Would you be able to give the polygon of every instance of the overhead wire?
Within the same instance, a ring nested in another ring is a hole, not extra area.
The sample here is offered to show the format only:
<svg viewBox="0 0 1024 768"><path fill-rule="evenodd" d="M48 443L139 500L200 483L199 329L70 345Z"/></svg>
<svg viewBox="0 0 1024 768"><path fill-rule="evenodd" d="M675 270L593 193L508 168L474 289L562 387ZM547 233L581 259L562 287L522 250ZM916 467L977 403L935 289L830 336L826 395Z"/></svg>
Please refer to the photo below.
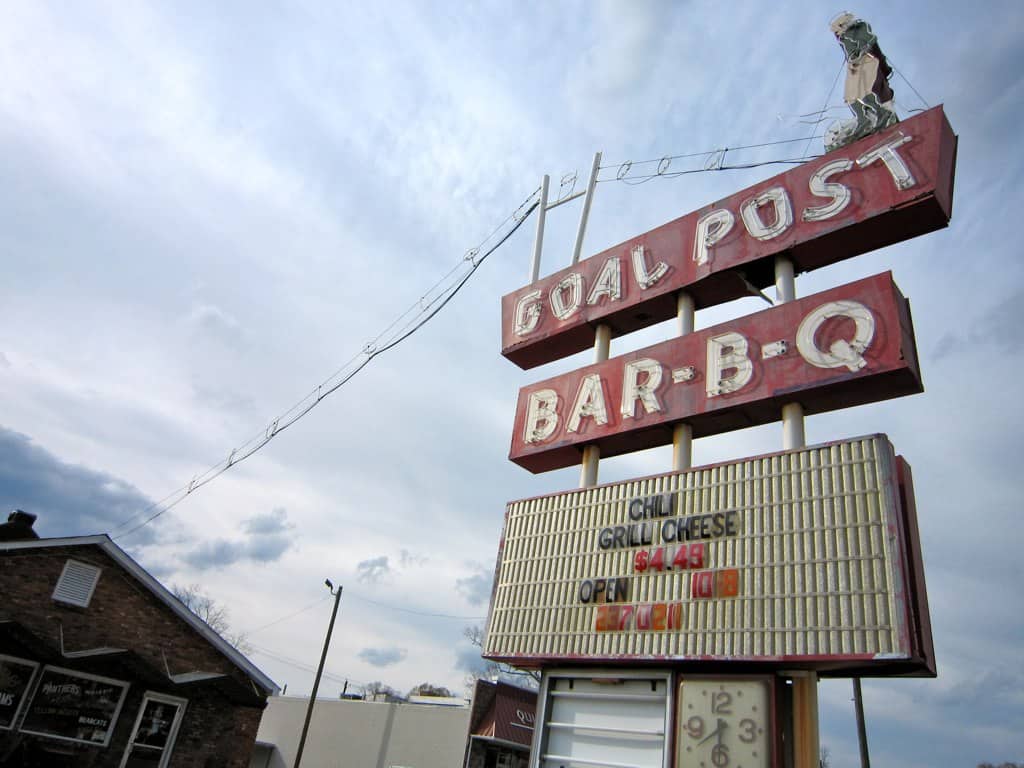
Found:
<svg viewBox="0 0 1024 768"><path fill-rule="evenodd" d="M532 193L476 246L468 250L461 260L415 302L330 376L286 411L271 421L266 428L232 450L226 459L216 463L171 493L127 518L113 529L113 533L128 528L111 538L123 539L148 525L175 507L197 489L204 486L232 467L255 454L280 433L301 419L326 398L354 377L376 357L395 347L430 321L457 294L485 260L515 233L538 204L539 188ZM481 254L481 249L505 228L507 229L492 246ZM449 279L465 268L465 274L453 281ZM129 527L130 523L147 515L139 524Z"/></svg>
<svg viewBox="0 0 1024 768"><path fill-rule="evenodd" d="M722 148L673 155L669 155L643 160L625 161L632 165L638 165L654 163L660 163L666 160L673 160L707 156L722 151ZM804 140L801 138L793 138L738 146L729 148L729 151L738 151L763 148L795 143ZM622 167L626 163L612 163L599 166L601 170Z"/></svg>
<svg viewBox="0 0 1024 768"><path fill-rule="evenodd" d="M698 152L691 152L633 161L629 160L601 165L599 171L615 169L614 178L598 178L598 183L606 183L616 181L632 185L645 183L656 178L671 178L700 173L749 169L763 166L783 164L799 164L810 158L805 154L797 158L783 158L737 163L725 164L727 154L804 142L804 137L793 138L729 147L724 147ZM674 171L668 170L674 160L704 158L704 163L699 167L682 169ZM635 167L657 163L657 169L651 173L631 173ZM804 117L820 113L810 113L798 117Z"/></svg>
<svg viewBox="0 0 1024 768"><path fill-rule="evenodd" d="M346 595L360 601L391 610L423 617L440 618L468 621L477 621L486 619L486 616L462 616L439 613L425 612L415 610L392 605L380 602L354 594L346 592Z"/></svg>
<svg viewBox="0 0 1024 768"><path fill-rule="evenodd" d="M244 637L248 638L252 635L293 618L317 606L331 598L329 594L322 597L306 606L286 615L260 626L242 633Z"/></svg>
<svg viewBox="0 0 1024 768"><path fill-rule="evenodd" d="M808 152L811 142L815 137L815 129L819 124L825 120L824 114L829 109L828 105L837 84L840 76L846 68L845 56L844 59L837 71L824 102L823 107L819 114L822 115L817 121L812 124L812 128L811 135L807 138L802 157L810 159Z"/></svg>
<svg viewBox="0 0 1024 768"><path fill-rule="evenodd" d="M910 88L927 110L930 107L929 102L923 98L923 97L909 80L903 73L892 61L893 60L887 58L887 60L894 72L896 72Z"/></svg>
<svg viewBox="0 0 1024 768"><path fill-rule="evenodd" d="M316 671L315 667L306 663L288 656L249 643L254 652L301 670L312 673ZM339 683L352 683L364 689L367 683L339 673L324 668L321 676Z"/></svg>
<svg viewBox="0 0 1024 768"><path fill-rule="evenodd" d="M732 165L719 165L709 168L688 169L669 173L659 173L640 175L627 175L620 178L600 180L605 182L614 181L620 181L627 184L635 185L645 183L656 178L673 178L685 175L700 173L735 170L742 170L765 166L783 164L803 164L809 157L772 160ZM818 156L809 156L813 158Z"/></svg>

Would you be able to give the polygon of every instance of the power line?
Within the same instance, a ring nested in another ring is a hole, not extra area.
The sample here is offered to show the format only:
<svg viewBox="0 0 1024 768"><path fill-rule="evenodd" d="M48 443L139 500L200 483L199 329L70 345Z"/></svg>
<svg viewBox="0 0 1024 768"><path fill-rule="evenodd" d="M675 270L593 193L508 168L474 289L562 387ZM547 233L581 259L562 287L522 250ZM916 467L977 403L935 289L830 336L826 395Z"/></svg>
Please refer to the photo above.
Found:
<svg viewBox="0 0 1024 768"><path fill-rule="evenodd" d="M728 153L736 153L741 151L786 145L804 141L803 137L790 139L731 147L724 147L706 151L664 156L657 158L635 161L628 160L621 163L601 166L601 170L616 169L614 178L597 179L599 183L617 181L633 185L647 182L655 178L671 178L700 173L747 169L778 164L798 164L806 161L809 157L775 159L742 163L725 164L725 158ZM678 159L705 158L700 167L670 171L671 163ZM635 166L649 165L657 162L657 169L651 173L631 173Z"/></svg>
<svg viewBox="0 0 1024 768"><path fill-rule="evenodd" d="M307 672L315 672L315 667L298 660L273 651L250 644L254 652L261 654L277 661ZM325 669L322 676L340 683L349 682L361 687L366 687L367 683L355 679L350 676L329 671Z"/></svg>
<svg viewBox="0 0 1024 768"><path fill-rule="evenodd" d="M805 157L801 158L791 158L765 161L731 165L717 165L710 167L683 170L669 173L660 173L637 175L627 175L614 179L606 179L600 181L620 181L627 184L640 184L645 183L655 178L673 178L685 175L700 173L747 169L780 164L801 164L810 158Z"/></svg>
<svg viewBox="0 0 1024 768"><path fill-rule="evenodd" d="M425 617L442 618L457 620L472 621L486 620L486 616L461 616L438 613L423 612L378 602L355 594L348 593L349 597L380 607L391 610Z"/></svg>
<svg viewBox="0 0 1024 768"><path fill-rule="evenodd" d="M631 165L639 165L699 157L709 156L722 151L722 147L716 149L673 155L667 155L660 157L634 161L630 160L623 163L613 163L599 166L601 171L612 168L620 168L627 163ZM801 142L803 138L795 138L733 147L728 148L729 151L738 151L778 146Z"/></svg>
<svg viewBox="0 0 1024 768"><path fill-rule="evenodd" d="M193 492L260 450L276 436L306 415L324 399L349 381L376 357L395 347L430 321L461 289L486 259L515 233L538 204L539 188L532 193L477 246L470 249L448 273L426 291L420 298L334 373L281 415L271 421L265 429L231 451L227 458L213 465L186 484L123 521L114 528L115 532L126 527L139 518L157 510L137 524L111 538L122 539L141 529L175 507ZM508 226L509 222L514 222L493 246L481 254L482 247ZM451 280L462 269L466 274Z"/></svg>
<svg viewBox="0 0 1024 768"><path fill-rule="evenodd" d="M887 58L887 60L894 70L904 81L908 85L924 106L926 109L931 107L930 105L917 90L901 70L896 67L891 60Z"/></svg>
<svg viewBox="0 0 1024 768"><path fill-rule="evenodd" d="M420 611L380 602L346 591L347 597L390 610L430 618L441 618L464 621L483 621L487 616L466 616ZM318 606L331 596L325 596L295 611L280 617L260 626L242 633L244 637L248 638L255 634L296 617Z"/></svg>
<svg viewBox="0 0 1024 768"><path fill-rule="evenodd" d="M845 71L846 65L845 55L844 59L839 68L830 87L829 91L824 101L823 108L819 114L822 115L813 125L811 135L807 137L807 142L804 149L803 157L809 157L807 155L811 142L814 138L814 128L826 119L824 115L828 110L828 104L841 74Z"/></svg>
<svg viewBox="0 0 1024 768"><path fill-rule="evenodd" d="M288 620L297 616L319 605L330 598L329 594L304 607L285 616L281 617L242 634L247 638L257 633Z"/></svg>

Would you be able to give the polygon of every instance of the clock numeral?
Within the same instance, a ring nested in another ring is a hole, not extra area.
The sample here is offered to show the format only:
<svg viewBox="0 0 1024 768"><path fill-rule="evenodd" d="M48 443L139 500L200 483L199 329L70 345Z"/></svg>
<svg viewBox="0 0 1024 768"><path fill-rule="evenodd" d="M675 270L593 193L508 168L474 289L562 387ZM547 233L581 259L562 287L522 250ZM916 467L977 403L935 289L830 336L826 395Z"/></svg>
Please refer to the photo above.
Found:
<svg viewBox="0 0 1024 768"><path fill-rule="evenodd" d="M688 734L691 738L698 739L704 735L705 727L703 719L698 716L692 716L686 721L685 728Z"/></svg>
<svg viewBox="0 0 1024 768"><path fill-rule="evenodd" d="M757 725L755 721L749 718L742 719L739 725L740 729L739 740L745 743L753 743L757 737Z"/></svg>
<svg viewBox="0 0 1024 768"><path fill-rule="evenodd" d="M712 701L711 710L713 714L732 714L731 706L732 704L732 696L729 692L720 691L712 694Z"/></svg>
<svg viewBox="0 0 1024 768"><path fill-rule="evenodd" d="M728 747L724 744L718 744L711 750L711 761L716 768L726 768L729 764L729 756Z"/></svg>

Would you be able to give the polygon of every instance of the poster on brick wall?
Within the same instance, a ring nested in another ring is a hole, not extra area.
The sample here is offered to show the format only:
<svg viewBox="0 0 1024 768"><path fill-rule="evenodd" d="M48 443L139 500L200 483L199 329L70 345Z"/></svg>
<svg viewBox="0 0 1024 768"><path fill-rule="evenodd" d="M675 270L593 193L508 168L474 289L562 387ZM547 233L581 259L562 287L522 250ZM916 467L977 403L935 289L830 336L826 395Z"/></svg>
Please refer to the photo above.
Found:
<svg viewBox="0 0 1024 768"><path fill-rule="evenodd" d="M106 746L109 742L130 683L60 668L47 666L43 671L20 731L72 741Z"/></svg>

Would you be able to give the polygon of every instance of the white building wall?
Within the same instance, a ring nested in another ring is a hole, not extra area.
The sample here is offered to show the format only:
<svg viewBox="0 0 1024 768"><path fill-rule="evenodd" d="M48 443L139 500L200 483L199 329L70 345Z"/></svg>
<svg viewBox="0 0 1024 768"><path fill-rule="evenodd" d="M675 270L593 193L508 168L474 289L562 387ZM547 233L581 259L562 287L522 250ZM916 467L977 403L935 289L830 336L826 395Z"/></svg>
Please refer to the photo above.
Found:
<svg viewBox="0 0 1024 768"><path fill-rule="evenodd" d="M302 760L302 768L458 768L462 765L469 726L470 707L441 706L425 704L390 703L324 699L316 702ZM258 730L257 741L277 745L276 753L270 756L264 748L255 751L250 768L292 768L309 699L297 697L276 696L269 699Z"/></svg>

